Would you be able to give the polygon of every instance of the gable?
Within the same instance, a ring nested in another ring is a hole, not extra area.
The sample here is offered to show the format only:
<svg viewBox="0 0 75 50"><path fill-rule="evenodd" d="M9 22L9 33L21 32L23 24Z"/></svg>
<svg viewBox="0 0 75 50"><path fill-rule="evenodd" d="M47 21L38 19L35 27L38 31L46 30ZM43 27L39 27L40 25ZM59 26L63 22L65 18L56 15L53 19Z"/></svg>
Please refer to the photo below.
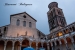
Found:
<svg viewBox="0 0 75 50"><path fill-rule="evenodd" d="M24 18L26 18L23 16L26 16L27 20L28 19L32 18L30 19L33 20L36 22L38 21L35 19L27 13L25 12L21 12L23 13L19 13L11 15L10 16L10 23L11 21L12 16L13 17Z"/></svg>

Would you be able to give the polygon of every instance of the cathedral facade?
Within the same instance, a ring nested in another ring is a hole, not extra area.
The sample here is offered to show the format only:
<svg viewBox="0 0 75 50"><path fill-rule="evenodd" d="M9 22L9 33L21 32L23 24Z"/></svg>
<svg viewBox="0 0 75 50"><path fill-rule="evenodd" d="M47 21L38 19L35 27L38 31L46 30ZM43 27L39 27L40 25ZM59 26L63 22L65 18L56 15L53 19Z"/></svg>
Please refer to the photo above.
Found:
<svg viewBox="0 0 75 50"><path fill-rule="evenodd" d="M39 48L44 48L46 50L75 50L75 22L74 22L71 24L67 25L67 23L63 13L62 9L58 7L58 3L56 2L52 2L48 5L49 11L47 13L49 26L50 30L50 34L46 35L36 28L36 24L37 20L35 19L27 13L25 12L15 14L11 15L10 16L10 24L5 26L0 27L0 50L22 50L27 47L32 47L36 50L39 50Z"/></svg>
<svg viewBox="0 0 75 50"><path fill-rule="evenodd" d="M24 12L16 14L10 15L10 24L8 25L0 27L0 50L23 50L23 48L28 47L30 46L34 48L37 50L38 47L40 47L41 39L44 39L45 38L45 34L38 30L36 27L36 22L37 22L33 17L31 17L28 13ZM36 45L36 44L38 44ZM37 47L36 47L37 46Z"/></svg>

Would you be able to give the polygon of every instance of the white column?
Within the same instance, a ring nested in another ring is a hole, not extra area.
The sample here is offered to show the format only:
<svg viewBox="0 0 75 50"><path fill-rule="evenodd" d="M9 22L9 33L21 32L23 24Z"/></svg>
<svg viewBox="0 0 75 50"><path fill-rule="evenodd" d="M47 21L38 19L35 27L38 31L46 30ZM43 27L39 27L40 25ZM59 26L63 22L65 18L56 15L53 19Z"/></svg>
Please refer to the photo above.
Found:
<svg viewBox="0 0 75 50"><path fill-rule="evenodd" d="M36 50L38 50L38 43L36 43Z"/></svg>
<svg viewBox="0 0 75 50"><path fill-rule="evenodd" d="M66 49L68 50L68 47L65 35L63 35L64 41L65 41Z"/></svg>
<svg viewBox="0 0 75 50"><path fill-rule="evenodd" d="M74 49L75 50L75 46L73 38L71 37L72 44Z"/></svg>
<svg viewBox="0 0 75 50"><path fill-rule="evenodd" d="M56 47L57 43L56 45L56 41L54 41L55 47Z"/></svg>
<svg viewBox="0 0 75 50"><path fill-rule="evenodd" d="M49 45L49 43L47 43L47 49L50 50Z"/></svg>
<svg viewBox="0 0 75 50"><path fill-rule="evenodd" d="M29 41L29 44L31 48L31 41Z"/></svg>
<svg viewBox="0 0 75 50"><path fill-rule="evenodd" d="M55 43L54 50L56 50L56 44L57 46L55 39L54 41L54 45Z"/></svg>
<svg viewBox="0 0 75 50"><path fill-rule="evenodd" d="M74 50L75 50L75 45L73 41L72 43Z"/></svg>
<svg viewBox="0 0 75 50"><path fill-rule="evenodd" d="M72 38L71 33L69 33L70 38L71 36L71 40L74 50L75 50L75 46L73 36Z"/></svg>
<svg viewBox="0 0 75 50"><path fill-rule="evenodd" d="M42 47L43 49L43 42L41 42Z"/></svg>
<svg viewBox="0 0 75 50"><path fill-rule="evenodd" d="M52 50L53 50L53 45L51 41L51 46Z"/></svg>
<svg viewBox="0 0 75 50"><path fill-rule="evenodd" d="M66 39L64 37L66 48L68 50L68 47Z"/></svg>
<svg viewBox="0 0 75 50"><path fill-rule="evenodd" d="M60 45L60 50L63 50L61 41L59 41Z"/></svg>
<svg viewBox="0 0 75 50"><path fill-rule="evenodd" d="M14 41L12 45L12 50L14 50Z"/></svg>
<svg viewBox="0 0 75 50"><path fill-rule="evenodd" d="M20 50L21 50L22 43L20 41Z"/></svg>
<svg viewBox="0 0 75 50"><path fill-rule="evenodd" d="M4 50L6 50L6 46L7 42L5 42L4 45Z"/></svg>

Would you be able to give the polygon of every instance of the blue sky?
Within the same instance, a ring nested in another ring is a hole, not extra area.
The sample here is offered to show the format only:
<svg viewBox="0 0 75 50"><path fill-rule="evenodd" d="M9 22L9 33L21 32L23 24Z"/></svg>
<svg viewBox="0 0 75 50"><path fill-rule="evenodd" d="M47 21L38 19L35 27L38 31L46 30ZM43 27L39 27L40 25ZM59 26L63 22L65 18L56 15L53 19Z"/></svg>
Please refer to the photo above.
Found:
<svg viewBox="0 0 75 50"><path fill-rule="evenodd" d="M63 9L63 12L67 22L67 24L69 24L75 21L75 0L0 0L0 26L2 26L10 24L10 15L13 14L19 13L22 12L26 12L31 15L31 16L37 20L36 27L44 33L47 34L49 34L49 28L47 16L47 13L49 9L48 8L48 4L54 1L58 2L58 6ZM15 3L13 4L17 3L17 4L21 3L32 4L31 6L25 6L27 7L18 5L14 6L5 6L5 3Z"/></svg>

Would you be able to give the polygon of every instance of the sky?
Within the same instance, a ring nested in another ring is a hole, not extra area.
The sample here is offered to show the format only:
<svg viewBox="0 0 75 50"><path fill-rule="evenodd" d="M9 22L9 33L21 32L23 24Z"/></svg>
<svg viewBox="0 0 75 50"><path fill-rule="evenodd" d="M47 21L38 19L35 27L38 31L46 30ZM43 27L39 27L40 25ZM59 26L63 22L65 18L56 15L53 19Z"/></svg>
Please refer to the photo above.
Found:
<svg viewBox="0 0 75 50"><path fill-rule="evenodd" d="M48 10L49 12L48 4L52 2L58 2L59 9L60 7L62 9L68 25L69 24L70 24L74 22L75 20L75 0L0 0L0 26L2 26L10 24L10 15L13 14L24 12L26 12L30 15L37 20L36 27L38 29L43 32L43 33L48 34L50 33L49 28L47 14ZM5 3L14 4L19 4L15 6L5 6ZM30 7L30 5L28 6L24 6L18 5L21 3L32 4Z"/></svg>

